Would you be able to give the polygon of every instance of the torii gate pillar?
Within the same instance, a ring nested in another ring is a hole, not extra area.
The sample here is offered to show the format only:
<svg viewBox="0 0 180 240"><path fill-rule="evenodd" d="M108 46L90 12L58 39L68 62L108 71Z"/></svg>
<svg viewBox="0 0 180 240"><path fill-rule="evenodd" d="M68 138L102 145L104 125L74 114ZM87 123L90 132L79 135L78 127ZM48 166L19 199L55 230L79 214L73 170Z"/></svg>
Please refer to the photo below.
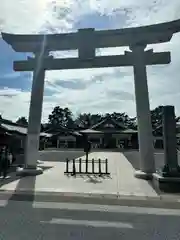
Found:
<svg viewBox="0 0 180 240"><path fill-rule="evenodd" d="M150 109L148 89L147 78L146 66L145 61L145 54L144 50L146 46L142 45L136 45L130 48L132 51L131 55L133 59L134 79L135 94L136 102L137 119L138 125L139 152L140 156L140 169L134 173L137 178L152 179L152 175L155 171L154 149L153 144L152 128L151 121Z"/></svg>
<svg viewBox="0 0 180 240"><path fill-rule="evenodd" d="M21 169L20 168L16 175L30 175L30 176L42 174L43 170L39 167L38 168L37 163L39 155L39 142L41 126L42 107L43 105L44 86L45 74L45 69L43 68L44 54L36 53L35 55L36 67L33 72L33 78L31 94L30 106L29 111L28 132L26 140L25 159L25 167Z"/></svg>

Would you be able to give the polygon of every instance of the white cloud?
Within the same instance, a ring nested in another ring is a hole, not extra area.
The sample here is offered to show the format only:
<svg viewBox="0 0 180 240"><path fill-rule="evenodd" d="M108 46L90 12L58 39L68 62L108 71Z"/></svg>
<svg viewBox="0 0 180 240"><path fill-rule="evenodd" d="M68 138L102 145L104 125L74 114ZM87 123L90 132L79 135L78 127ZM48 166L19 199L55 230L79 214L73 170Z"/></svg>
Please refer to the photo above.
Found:
<svg viewBox="0 0 180 240"><path fill-rule="evenodd" d="M17 120L19 116L26 116L28 115L29 107L30 93L24 92L23 93L20 89L4 88L5 89L0 89L0 112L4 118L8 118L13 120Z"/></svg>
<svg viewBox="0 0 180 240"><path fill-rule="evenodd" d="M115 0L111 1L105 0L83 0L65 0L35 0L18 0L14 1L10 0L1 0L0 15L0 28L4 31L16 33L63 32L75 31L74 26L75 22L89 14L95 12L105 16L106 15L116 16L117 23L121 21L122 15L125 20L125 27L137 26L151 24L167 21L179 18L180 3L179 0L158 0L154 1L136 0ZM43 114L43 119L46 120L49 113L55 105L68 106L75 112L86 111L98 112L119 111L126 111L131 115L135 115L135 104L131 97L134 95L133 73L132 68L107 68L97 69L77 70L47 71L46 76L46 91L50 91L52 94L44 97ZM180 46L180 34L176 34L172 39L170 43L148 46L148 48L152 48L156 51L165 51L170 50L172 54L172 63L164 67L162 66L148 67L148 80L151 104L151 107L155 107L160 104L172 104L176 106L177 113L180 114L179 99L179 92L180 87L179 78ZM4 111L4 115L10 118L16 118L20 115L28 115L28 102L30 97L29 93L22 92L21 90L3 89L0 93L1 101L0 106L0 110ZM121 54L128 48L118 48L116 49L102 49L97 53L101 55L116 54ZM70 81L83 84L84 87L73 89L63 88L62 81ZM22 112L19 108L15 110L15 101L22 105ZM56 57L64 57L66 53L55 53ZM16 91L11 97L6 96L7 92ZM67 56L73 56L71 52ZM121 12L121 16L117 15ZM117 27L118 24L112 27Z"/></svg>
<svg viewBox="0 0 180 240"><path fill-rule="evenodd" d="M31 0L22 1L20 0L15 1L7 0L2 0L1 3L1 9L0 7L1 14L0 19L2 19L1 22L1 27L2 31L6 31L16 33L38 32L46 16L46 7L45 2L44 4L42 0L41 1L37 1L34 5Z"/></svg>

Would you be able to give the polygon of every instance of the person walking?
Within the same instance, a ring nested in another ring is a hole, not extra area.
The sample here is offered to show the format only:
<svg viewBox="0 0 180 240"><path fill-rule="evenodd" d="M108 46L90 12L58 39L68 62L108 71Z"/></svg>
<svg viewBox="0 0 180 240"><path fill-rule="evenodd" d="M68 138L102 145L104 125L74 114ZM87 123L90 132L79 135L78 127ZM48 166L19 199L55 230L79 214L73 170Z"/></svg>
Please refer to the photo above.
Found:
<svg viewBox="0 0 180 240"><path fill-rule="evenodd" d="M91 149L91 142L90 141L86 141L84 147L84 151L86 155L86 162L88 162L88 155Z"/></svg>
<svg viewBox="0 0 180 240"><path fill-rule="evenodd" d="M4 176L2 177L5 178L7 177L7 173L9 165L8 150L7 146L3 146L1 150L0 151L0 176Z"/></svg>

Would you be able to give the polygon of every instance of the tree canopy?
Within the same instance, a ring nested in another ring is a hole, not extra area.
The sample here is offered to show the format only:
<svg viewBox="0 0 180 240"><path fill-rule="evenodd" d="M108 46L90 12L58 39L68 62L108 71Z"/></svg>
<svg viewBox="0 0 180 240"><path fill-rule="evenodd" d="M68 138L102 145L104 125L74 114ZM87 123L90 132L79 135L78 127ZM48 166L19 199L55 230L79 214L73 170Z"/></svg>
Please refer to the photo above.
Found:
<svg viewBox="0 0 180 240"><path fill-rule="evenodd" d="M24 126L28 126L28 122L26 118L24 117L19 117L17 121L15 122L18 124Z"/></svg>
<svg viewBox="0 0 180 240"><path fill-rule="evenodd" d="M154 131L157 127L163 126L162 125L162 120L163 120L162 116L163 106L161 105L157 107L151 111L151 117L152 127ZM180 118L180 117L176 117L176 122L178 122Z"/></svg>
<svg viewBox="0 0 180 240"><path fill-rule="evenodd" d="M53 110L51 114L49 116L49 125L52 127L58 127L60 125L64 127L71 128L75 127L74 126L73 115L69 108L61 108L60 106L56 106Z"/></svg>
<svg viewBox="0 0 180 240"><path fill-rule="evenodd" d="M57 128L59 126L66 127L70 129L80 129L78 128L84 129L89 128L102 120L107 117L111 117L118 122L122 122L123 123L125 127L132 129L137 129L137 126L136 117L133 118L129 117L127 113L123 112L119 113L119 112L108 113L104 114L81 113L76 117L74 117L72 112L68 107L64 108L60 107L61 106L56 106L53 110L49 117L48 123L44 124L41 125L41 130L46 130L53 127L53 128ZM160 105L151 111L151 117L152 127L154 131L158 127L162 126L162 114L163 106ZM26 126L28 125L28 122L25 117L21 117L15 122L21 125ZM176 117L176 121L180 121L180 117Z"/></svg>
<svg viewBox="0 0 180 240"><path fill-rule="evenodd" d="M101 122L102 117L103 116L99 114L83 113L81 114L79 114L75 120L76 125L81 128L89 128L93 125L99 122L100 120Z"/></svg>
<svg viewBox="0 0 180 240"><path fill-rule="evenodd" d="M82 128L84 129L89 128L94 125L101 121L103 119L107 117L111 117L117 121L119 122L123 122L124 124L127 128L136 129L136 118L131 118L125 113L121 113L113 112L114 113L99 114L83 113L79 114L76 118L74 118L72 113L69 108L61 108L60 106L56 106L53 110L51 114L49 116L49 126L54 127L58 127L58 125L72 129L73 128Z"/></svg>

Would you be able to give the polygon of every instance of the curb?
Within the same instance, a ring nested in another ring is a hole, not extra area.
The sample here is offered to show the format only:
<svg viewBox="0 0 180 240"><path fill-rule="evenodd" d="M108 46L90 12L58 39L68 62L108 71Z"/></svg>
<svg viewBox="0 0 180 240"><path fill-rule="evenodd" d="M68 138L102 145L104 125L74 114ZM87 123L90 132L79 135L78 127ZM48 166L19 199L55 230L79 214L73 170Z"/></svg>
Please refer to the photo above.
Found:
<svg viewBox="0 0 180 240"><path fill-rule="evenodd" d="M31 201L42 202L57 202L76 203L89 204L108 205L131 206L138 207L161 208L180 209L180 199L173 197L165 197L161 196L157 197L149 197L125 195L121 196L117 194L104 194L82 193L60 192L50 192L40 191L35 193L30 190L23 189L15 191L11 190L0 190L0 199L4 200L23 201L28 201L33 202Z"/></svg>

